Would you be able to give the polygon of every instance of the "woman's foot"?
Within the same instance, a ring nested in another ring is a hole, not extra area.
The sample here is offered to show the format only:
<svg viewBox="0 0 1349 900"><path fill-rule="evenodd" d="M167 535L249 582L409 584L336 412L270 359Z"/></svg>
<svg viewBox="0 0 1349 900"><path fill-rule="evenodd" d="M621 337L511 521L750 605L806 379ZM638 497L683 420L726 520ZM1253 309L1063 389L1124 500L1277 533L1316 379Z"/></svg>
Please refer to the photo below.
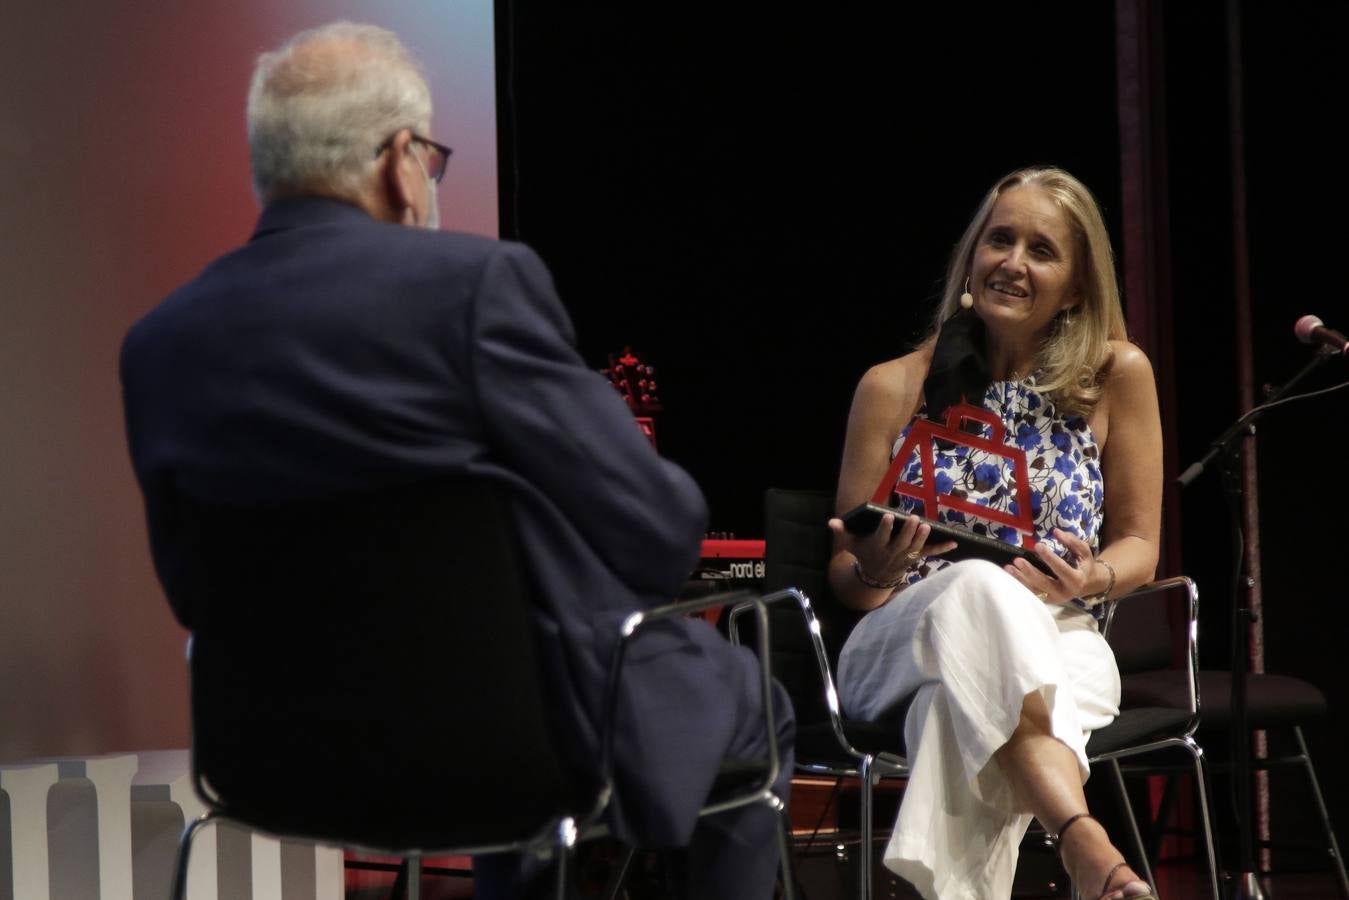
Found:
<svg viewBox="0 0 1349 900"><path fill-rule="evenodd" d="M1059 852L1070 877L1085 897L1098 896L1090 891L1099 891L1100 900L1143 900L1156 897L1147 882L1141 879L1122 859L1122 854L1114 847L1104 829L1094 818L1085 815L1069 822L1059 833Z"/></svg>

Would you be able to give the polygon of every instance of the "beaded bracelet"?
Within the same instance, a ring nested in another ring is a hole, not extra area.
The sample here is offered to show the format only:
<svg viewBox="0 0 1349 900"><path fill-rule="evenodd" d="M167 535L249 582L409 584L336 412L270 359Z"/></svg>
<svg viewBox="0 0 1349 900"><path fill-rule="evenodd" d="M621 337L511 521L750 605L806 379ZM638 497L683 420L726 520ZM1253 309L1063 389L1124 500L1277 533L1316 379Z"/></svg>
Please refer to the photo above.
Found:
<svg viewBox="0 0 1349 900"><path fill-rule="evenodd" d="M874 579L867 575L862 569L860 561L855 559L852 568L853 573L859 582L870 588L891 590L904 581L904 575L892 582L884 582Z"/></svg>
<svg viewBox="0 0 1349 900"><path fill-rule="evenodd" d="M1093 560L1097 563L1106 567L1109 575L1107 585L1104 590L1090 596L1081 598L1082 602L1088 609L1093 608L1106 601L1116 582L1116 573L1112 565L1103 559L1098 557Z"/></svg>

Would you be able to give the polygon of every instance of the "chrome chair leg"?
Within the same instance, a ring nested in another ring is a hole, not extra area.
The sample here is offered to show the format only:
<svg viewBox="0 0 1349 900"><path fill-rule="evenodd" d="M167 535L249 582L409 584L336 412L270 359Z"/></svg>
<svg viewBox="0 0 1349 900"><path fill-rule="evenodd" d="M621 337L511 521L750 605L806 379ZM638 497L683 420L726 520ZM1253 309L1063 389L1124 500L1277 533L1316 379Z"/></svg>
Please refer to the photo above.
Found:
<svg viewBox="0 0 1349 900"><path fill-rule="evenodd" d="M858 880L860 900L872 900L873 895L872 872L873 812L873 786L874 780L873 767L874 757L868 753L859 762L859 778L861 782L860 803L860 835L861 839L858 862L859 868Z"/></svg>
<svg viewBox="0 0 1349 900"><path fill-rule="evenodd" d="M178 854L175 864L172 894L173 900L185 900L189 862L192 842L199 830L209 824L213 824L218 817L214 812L209 811L187 824L180 838Z"/></svg>
<svg viewBox="0 0 1349 900"><path fill-rule="evenodd" d="M1144 878L1156 894L1157 888L1145 846L1138 828L1137 818L1127 792L1118 760L1111 759L1109 763L1118 795L1127 819L1136 856L1141 862Z"/></svg>
<svg viewBox="0 0 1349 900"><path fill-rule="evenodd" d="M791 823L786 804L779 799L777 798L778 824L777 830L780 859L779 867L781 872L782 884L781 900L796 900L796 879L791 836Z"/></svg>
<svg viewBox="0 0 1349 900"><path fill-rule="evenodd" d="M1210 885L1212 897L1218 900L1224 896L1220 886L1219 867L1215 849L1216 845L1210 813L1210 788L1207 764L1203 749L1190 737L1186 737L1179 743L1193 758L1195 773L1195 780L1202 823L1204 843L1209 865Z"/></svg>
<svg viewBox="0 0 1349 900"><path fill-rule="evenodd" d="M1325 802L1314 770L1301 727L1296 725L1293 729L1301 758L1301 762L1305 769L1328 842L1328 848L1336 869L1341 895L1349 900L1349 879L1346 875L1346 870Z"/></svg>
<svg viewBox="0 0 1349 900"><path fill-rule="evenodd" d="M406 858L407 884L407 900L420 900L422 883L422 857L416 853Z"/></svg>
<svg viewBox="0 0 1349 900"><path fill-rule="evenodd" d="M571 817L565 817L558 823L557 834L556 859L557 875L557 900L566 900L567 889L568 863L574 849L578 835L577 822Z"/></svg>
<svg viewBox="0 0 1349 900"><path fill-rule="evenodd" d="M635 848L625 847L622 860L611 873L604 895L605 900L618 900L621 891L626 883L637 853Z"/></svg>

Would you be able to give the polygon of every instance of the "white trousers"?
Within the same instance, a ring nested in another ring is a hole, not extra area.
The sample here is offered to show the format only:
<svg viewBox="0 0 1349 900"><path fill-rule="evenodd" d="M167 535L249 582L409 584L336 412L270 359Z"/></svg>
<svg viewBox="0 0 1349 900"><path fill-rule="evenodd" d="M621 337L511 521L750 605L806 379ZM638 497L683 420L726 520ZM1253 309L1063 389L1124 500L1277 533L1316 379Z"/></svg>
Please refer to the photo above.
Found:
<svg viewBox="0 0 1349 900"><path fill-rule="evenodd" d="M972 560L951 565L904 590L862 619L847 640L839 664L840 701L848 716L873 720L907 696L915 695L903 728L911 774L884 858L886 866L911 883L928 900L978 900L1010 897L1020 842L1033 816L1016 797L993 754L1006 743L1018 723L1026 694L1039 690L1049 710L1053 733L1077 755L1083 782L1088 774L1085 746L1088 733L1109 723L1118 713L1120 682L1114 658L1091 615L1077 607L1045 604L996 564Z"/></svg>

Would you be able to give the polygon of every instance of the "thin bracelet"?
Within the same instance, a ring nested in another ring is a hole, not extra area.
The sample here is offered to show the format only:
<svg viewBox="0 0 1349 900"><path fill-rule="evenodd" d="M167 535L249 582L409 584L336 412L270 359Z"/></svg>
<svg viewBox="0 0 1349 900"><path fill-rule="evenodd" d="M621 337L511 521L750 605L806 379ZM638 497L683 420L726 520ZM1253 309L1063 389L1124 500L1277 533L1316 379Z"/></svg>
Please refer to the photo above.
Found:
<svg viewBox="0 0 1349 900"><path fill-rule="evenodd" d="M1093 561L1106 567L1108 571L1109 575L1107 586L1100 592L1087 597L1081 598L1087 608L1094 608L1107 600L1116 583L1116 573L1112 565L1107 561L1097 556Z"/></svg>
<svg viewBox="0 0 1349 900"><path fill-rule="evenodd" d="M891 590L904 581L904 575L892 582L882 582L872 578L865 573L862 569L860 561L855 559L852 566L853 573L859 582L870 588Z"/></svg>

